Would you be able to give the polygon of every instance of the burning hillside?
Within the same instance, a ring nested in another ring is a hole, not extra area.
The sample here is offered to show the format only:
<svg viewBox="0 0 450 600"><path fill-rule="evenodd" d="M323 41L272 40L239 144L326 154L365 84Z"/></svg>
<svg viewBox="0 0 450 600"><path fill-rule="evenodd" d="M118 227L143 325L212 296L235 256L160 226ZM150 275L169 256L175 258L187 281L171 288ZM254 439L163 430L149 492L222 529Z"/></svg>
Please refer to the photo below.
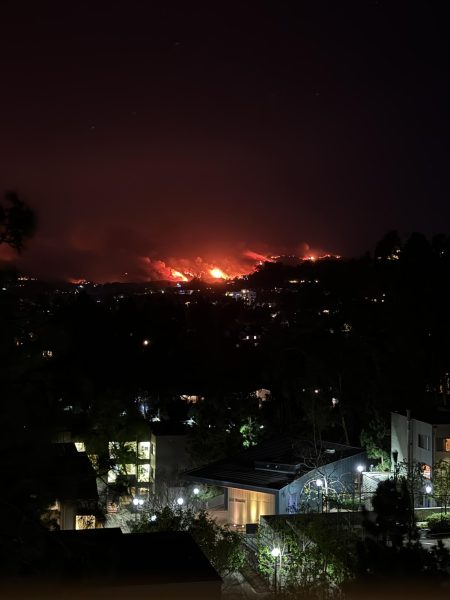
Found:
<svg viewBox="0 0 450 600"><path fill-rule="evenodd" d="M265 262L282 262L291 263L295 260L299 264L305 261L312 261L327 258L340 258L330 254L310 253L304 256L286 255L279 255L273 256L265 255L249 250L245 250L240 257L234 258L225 257L209 260L198 256L194 259L180 258L171 258L164 261L143 257L142 260L149 280L164 280L176 283L190 281L195 278L201 279L208 282L218 282L243 277L252 273Z"/></svg>

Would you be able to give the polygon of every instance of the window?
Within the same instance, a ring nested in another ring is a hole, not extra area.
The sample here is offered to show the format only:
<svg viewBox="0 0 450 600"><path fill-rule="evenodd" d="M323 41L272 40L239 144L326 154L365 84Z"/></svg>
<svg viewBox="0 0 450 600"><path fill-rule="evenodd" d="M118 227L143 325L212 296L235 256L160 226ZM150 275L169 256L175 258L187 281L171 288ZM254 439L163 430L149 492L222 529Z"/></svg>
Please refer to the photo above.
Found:
<svg viewBox="0 0 450 600"><path fill-rule="evenodd" d="M94 515L76 515L76 519L75 528L76 530L95 529L96 527L96 519Z"/></svg>
<svg viewBox="0 0 450 600"><path fill-rule="evenodd" d="M122 442L113 441L115 442L109 442L109 450L110 458L118 458L120 453L136 454L137 450L137 443L134 441L126 442L120 443ZM129 458L134 458L133 456Z"/></svg>
<svg viewBox="0 0 450 600"><path fill-rule="evenodd" d="M86 451L85 444L84 442L75 442L75 445L78 452L84 452Z"/></svg>
<svg viewBox="0 0 450 600"><path fill-rule="evenodd" d="M130 442L125 442L123 445L125 451L132 453L136 453L137 451L137 442L133 441L128 441Z"/></svg>
<svg viewBox="0 0 450 600"><path fill-rule="evenodd" d="M110 458L117 458L118 454L118 451L120 446L119 442L109 442L109 452Z"/></svg>
<svg viewBox="0 0 450 600"><path fill-rule="evenodd" d="M138 447L138 455L139 459L149 459L150 457L150 442L146 441L148 442L139 442Z"/></svg>
<svg viewBox="0 0 450 600"><path fill-rule="evenodd" d="M418 434L418 447L426 450L430 450L430 436L423 434Z"/></svg>
<svg viewBox="0 0 450 600"><path fill-rule="evenodd" d="M436 441L436 450L442 452L450 452L450 438L437 438Z"/></svg>
<svg viewBox="0 0 450 600"><path fill-rule="evenodd" d="M117 469L112 469L108 471L108 483L112 483L116 482L118 473L117 474Z"/></svg>
<svg viewBox="0 0 450 600"><path fill-rule="evenodd" d="M134 464L126 464L125 466L127 476L128 475L136 475L136 465Z"/></svg>
<svg viewBox="0 0 450 600"><path fill-rule="evenodd" d="M138 481L143 483L148 482L150 482L150 465L148 464L141 464L143 465L138 465Z"/></svg>

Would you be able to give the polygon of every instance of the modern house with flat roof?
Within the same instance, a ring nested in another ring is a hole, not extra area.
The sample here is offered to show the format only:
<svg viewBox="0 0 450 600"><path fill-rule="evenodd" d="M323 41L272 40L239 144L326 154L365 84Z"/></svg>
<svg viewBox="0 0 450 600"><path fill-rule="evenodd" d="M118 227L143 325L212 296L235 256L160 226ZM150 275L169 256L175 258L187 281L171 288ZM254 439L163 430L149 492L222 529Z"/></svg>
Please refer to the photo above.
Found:
<svg viewBox="0 0 450 600"><path fill-rule="evenodd" d="M450 410L425 411L420 413L407 411L403 414L395 412L391 412L391 454L395 465L403 462L410 464L421 463L425 465L424 470L425 477L431 478L433 465L440 460L450 460Z"/></svg>
<svg viewBox="0 0 450 600"><path fill-rule="evenodd" d="M363 449L324 441L315 443L310 440L280 435L242 452L232 458L219 461L185 472L185 479L198 483L224 487L224 502L228 523L238 527L258 523L261 515L292 514L314 510L319 511L326 510L328 499L339 493L355 493L362 480L361 470L366 470L367 456Z"/></svg>

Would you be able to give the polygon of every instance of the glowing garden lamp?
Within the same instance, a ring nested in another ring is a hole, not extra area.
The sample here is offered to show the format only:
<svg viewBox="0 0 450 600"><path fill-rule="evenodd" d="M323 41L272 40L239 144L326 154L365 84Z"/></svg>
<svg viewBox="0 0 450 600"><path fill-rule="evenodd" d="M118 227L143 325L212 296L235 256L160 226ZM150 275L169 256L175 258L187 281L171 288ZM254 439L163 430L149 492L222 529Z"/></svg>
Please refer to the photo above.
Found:
<svg viewBox="0 0 450 600"><path fill-rule="evenodd" d="M366 468L362 465L357 465L356 469L359 475L359 483L358 481L359 487L359 509L361 509L362 495L363 472Z"/></svg>
<svg viewBox="0 0 450 600"><path fill-rule="evenodd" d="M431 494L432 490L432 487L429 483L427 486L426 484L425 491L427 494Z"/></svg>
<svg viewBox="0 0 450 600"><path fill-rule="evenodd" d="M194 495L198 495L200 491L198 487L195 487L193 490Z"/></svg>
<svg viewBox="0 0 450 600"><path fill-rule="evenodd" d="M278 581L278 561L279 559L281 563L281 549L278 547L274 547L270 552L272 556L274 559L274 585L275 593L277 593Z"/></svg>
<svg viewBox="0 0 450 600"><path fill-rule="evenodd" d="M184 499L181 497L180 496L177 500L177 504L180 506L182 506L184 503Z"/></svg>

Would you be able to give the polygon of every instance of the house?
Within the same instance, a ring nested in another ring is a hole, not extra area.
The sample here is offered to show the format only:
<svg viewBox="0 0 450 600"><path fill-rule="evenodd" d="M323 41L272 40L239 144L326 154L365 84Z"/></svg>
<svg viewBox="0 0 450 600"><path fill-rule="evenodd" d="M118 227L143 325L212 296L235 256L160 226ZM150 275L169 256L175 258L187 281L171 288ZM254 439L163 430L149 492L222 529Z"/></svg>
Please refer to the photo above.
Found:
<svg viewBox="0 0 450 600"><path fill-rule="evenodd" d="M49 532L36 563L31 565L30 574L23 580L16 577L10 586L4 579L0 582L0 597L41 600L51 598L62 598L92 600L102 598L126 600L130 598L146 598L170 600L189 599L220 600L222 580L188 532L166 532L123 534L119 528L83 531Z"/></svg>
<svg viewBox="0 0 450 600"><path fill-rule="evenodd" d="M19 451L5 456L1 467L3 481L16 482L15 488L9 491L13 498L16 493L21 499L25 497L34 498L41 503L48 502L48 509L41 517L48 527L64 530L94 528L100 525L100 512L98 508L98 494L96 482L96 474L87 455L78 451L73 443L54 443L37 447L23 448ZM17 473L20 473L20 480L17 480Z"/></svg>
<svg viewBox="0 0 450 600"><path fill-rule="evenodd" d="M338 493L355 494L362 481L361 473L367 463L367 456L362 449L329 442L314 444L311 440L301 439L285 435L280 435L242 452L230 459L223 460L186 472L184 477L192 482L224 487L224 507L227 512L227 523L240 528L250 524L258 523L262 515L290 514L314 510L318 511L327 510L329 500Z"/></svg>
<svg viewBox="0 0 450 600"><path fill-rule="evenodd" d="M442 459L450 461L450 409L437 411L430 411L412 414L409 410L404 414L391 412L391 453L394 465L398 465L403 462L409 465L420 463L424 465L424 474L425 478L431 478L432 466Z"/></svg>

